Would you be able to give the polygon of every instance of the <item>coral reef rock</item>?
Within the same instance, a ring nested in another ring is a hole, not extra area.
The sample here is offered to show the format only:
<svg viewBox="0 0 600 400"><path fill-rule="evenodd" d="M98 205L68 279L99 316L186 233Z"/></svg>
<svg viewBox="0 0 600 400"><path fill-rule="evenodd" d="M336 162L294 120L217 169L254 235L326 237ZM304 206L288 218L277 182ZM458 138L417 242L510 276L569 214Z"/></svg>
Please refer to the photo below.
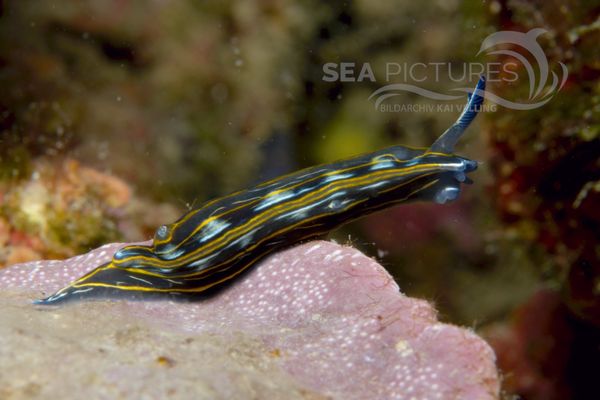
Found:
<svg viewBox="0 0 600 400"><path fill-rule="evenodd" d="M95 266L108 260L120 244L106 245L89 253L63 261L39 261L13 266L0 271L0 284L3 310L0 316L0 397L5 399L24 398L101 398L294 399L491 399L499 397L499 380L494 354L489 345L470 330L438 322L435 311L429 303L402 295L392 277L378 263L352 248L322 241L299 245L269 257L229 287L202 301L186 302L167 300L140 301L112 300L76 301L60 306L35 306L30 301L56 290Z"/></svg>

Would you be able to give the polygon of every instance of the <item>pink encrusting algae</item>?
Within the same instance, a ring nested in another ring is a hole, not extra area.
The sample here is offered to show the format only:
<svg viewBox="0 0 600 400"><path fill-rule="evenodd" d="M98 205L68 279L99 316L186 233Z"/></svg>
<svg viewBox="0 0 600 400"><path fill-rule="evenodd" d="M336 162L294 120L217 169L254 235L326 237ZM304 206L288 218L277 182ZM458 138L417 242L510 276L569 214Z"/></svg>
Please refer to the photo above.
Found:
<svg viewBox="0 0 600 400"><path fill-rule="evenodd" d="M125 317L129 323L151 331L190 335L211 335L228 340L233 346L242 338L258 341L273 355L276 368L298 386L319 395L339 399L490 399L498 398L499 382L494 353L488 345L471 330L437 322L435 311L428 302L404 296L391 276L378 263L352 248L324 241L318 241L300 245L270 256L229 287L210 298L198 302L109 300L77 301L51 309L56 314L89 307L92 320L94 307L102 306L102 313ZM0 284L5 296L19 292L22 300L40 298L62 287L94 267L109 260L120 244L111 244L65 261L40 261L17 265L0 271ZM125 380L132 379L125 371L119 379L127 395L144 396L149 386L127 386ZM211 357L207 356L202 367L211 367L208 373L199 375L199 381L227 372L227 365L211 365ZM49 308L25 304L29 315L46 315ZM263 378L277 388L277 377L266 374ZM244 386L228 389L240 396L244 394ZM152 371L139 378L152 382ZM38 350L43 353L43 337ZM88 368L95 368L93 358ZM1 378L0 384L11 386ZM115 364L99 368L115 368Z"/></svg>

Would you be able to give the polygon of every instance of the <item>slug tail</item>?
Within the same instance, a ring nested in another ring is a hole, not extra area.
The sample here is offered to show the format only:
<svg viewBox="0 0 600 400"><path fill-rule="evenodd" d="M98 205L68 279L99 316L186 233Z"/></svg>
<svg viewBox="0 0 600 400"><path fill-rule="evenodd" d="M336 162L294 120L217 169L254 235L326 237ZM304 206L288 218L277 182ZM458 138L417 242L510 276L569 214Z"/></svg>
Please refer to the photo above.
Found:
<svg viewBox="0 0 600 400"><path fill-rule="evenodd" d="M45 298L33 300L32 303L35 305L50 305L61 302L65 300L69 293L69 287L65 287L52 295Z"/></svg>
<svg viewBox="0 0 600 400"><path fill-rule="evenodd" d="M86 286L87 282L91 281L93 277L104 271L115 269L112 263L108 261L108 263L103 264L89 272L87 274L59 290L50 296L40 299L33 300L33 304L38 305L51 305L65 302L71 299L80 297L89 296L95 292L98 292L97 288L90 286Z"/></svg>
<svg viewBox="0 0 600 400"><path fill-rule="evenodd" d="M453 154L455 145L458 141L480 110L483 103L486 83L485 76L482 75L479 80L473 92L468 95L468 100L463 111L455 123L442 134L431 146L429 150L433 152L437 152L447 154Z"/></svg>

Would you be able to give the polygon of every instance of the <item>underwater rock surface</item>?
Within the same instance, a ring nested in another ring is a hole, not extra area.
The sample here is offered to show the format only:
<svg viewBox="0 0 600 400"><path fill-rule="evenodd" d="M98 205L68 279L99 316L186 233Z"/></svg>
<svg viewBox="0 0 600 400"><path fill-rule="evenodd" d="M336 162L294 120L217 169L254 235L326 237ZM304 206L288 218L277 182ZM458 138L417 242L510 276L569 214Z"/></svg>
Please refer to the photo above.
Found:
<svg viewBox="0 0 600 400"><path fill-rule="evenodd" d="M17 265L0 271L2 312L0 316L0 397L4 399L29 398L159 398L244 399L249 398L280 399L493 399L498 397L499 383L494 354L489 345L470 330L438 322L435 311L429 303L402 295L393 279L382 266L353 248L322 241L299 245L269 257L229 288L206 300L198 302L103 300L74 302L58 307L34 306L31 301L60 288L100 263L108 261L120 244L108 245L65 261L40 261Z"/></svg>

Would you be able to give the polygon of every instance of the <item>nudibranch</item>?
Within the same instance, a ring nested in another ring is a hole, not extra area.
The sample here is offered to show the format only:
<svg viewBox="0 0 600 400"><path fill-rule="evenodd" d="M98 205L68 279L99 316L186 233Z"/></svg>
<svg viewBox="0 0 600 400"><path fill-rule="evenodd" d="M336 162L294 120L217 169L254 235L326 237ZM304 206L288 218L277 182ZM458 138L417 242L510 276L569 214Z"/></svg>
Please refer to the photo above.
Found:
<svg viewBox="0 0 600 400"><path fill-rule="evenodd" d="M194 294L217 288L236 277L270 253L299 242L320 236L343 224L365 215L397 204L418 200L433 201L440 204L457 199L462 184L471 182L466 175L477 168L476 162L454 154L454 146L481 108L485 89L485 78L481 77L457 121L438 138L428 149L396 146L329 164L312 167L262 183L255 187L210 201L189 212L172 224L158 227L151 245L128 245L115 252L111 261L99 266L49 297L35 302L39 304L52 304L73 298L120 293Z"/></svg>

